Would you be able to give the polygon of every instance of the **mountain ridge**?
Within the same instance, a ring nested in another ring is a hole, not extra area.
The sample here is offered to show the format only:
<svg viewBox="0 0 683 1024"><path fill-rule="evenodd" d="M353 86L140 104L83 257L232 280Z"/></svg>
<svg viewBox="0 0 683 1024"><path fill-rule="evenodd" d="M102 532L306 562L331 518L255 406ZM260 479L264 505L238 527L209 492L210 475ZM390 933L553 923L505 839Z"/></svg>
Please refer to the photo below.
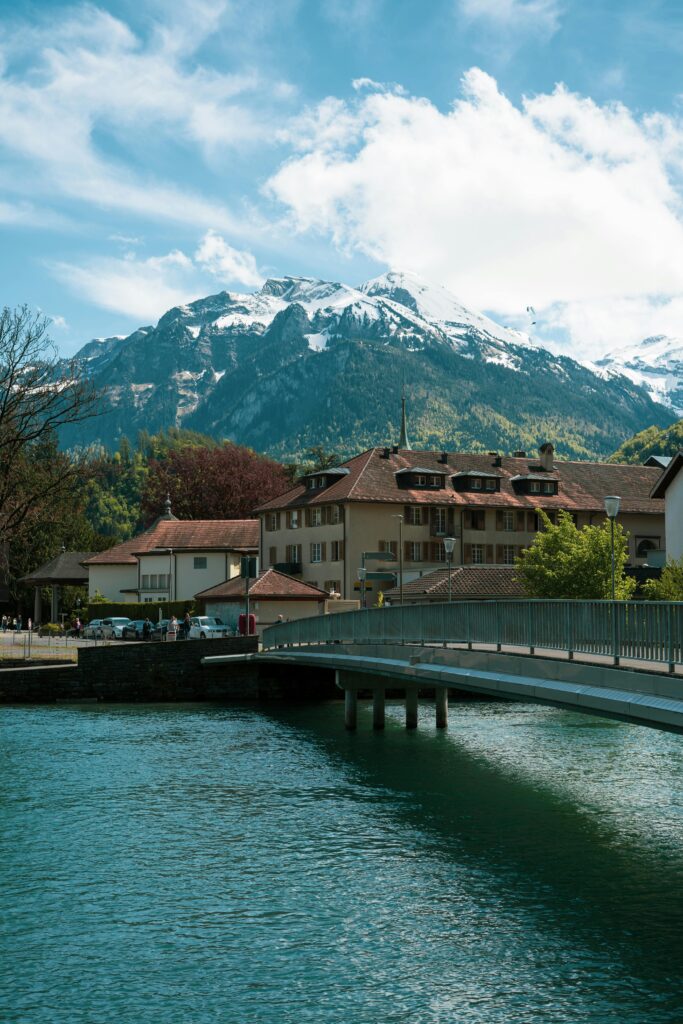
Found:
<svg viewBox="0 0 683 1024"><path fill-rule="evenodd" d="M220 292L168 310L154 326L141 327L126 338L87 343L75 356L76 368L106 390L102 415L62 435L65 445L103 443L112 448L123 433L182 426L247 445L284 459L296 459L311 446L321 444L343 455L398 439L399 400L403 382L408 384L413 444L477 450L529 448L549 439L567 456L586 458L608 455L627 437L650 425L666 426L674 417L625 377L611 373L601 376L567 356L557 356L531 342L525 334L500 326L484 315L469 310L445 289L408 272L390 271L355 288L342 283L292 276L269 278L256 293Z"/></svg>

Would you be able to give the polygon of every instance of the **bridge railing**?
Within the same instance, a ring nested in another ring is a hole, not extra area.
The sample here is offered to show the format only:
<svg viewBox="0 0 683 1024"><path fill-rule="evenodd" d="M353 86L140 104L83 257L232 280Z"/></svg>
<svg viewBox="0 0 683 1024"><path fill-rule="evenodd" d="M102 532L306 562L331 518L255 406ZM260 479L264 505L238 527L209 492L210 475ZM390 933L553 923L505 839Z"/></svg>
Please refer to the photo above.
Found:
<svg viewBox="0 0 683 1024"><path fill-rule="evenodd" d="M627 602L539 600L505 600L388 607L312 617L275 625L265 630L262 638L264 650L293 646L332 643L436 644L441 643L491 644L539 649L549 649L668 664L671 671L683 661L683 602Z"/></svg>

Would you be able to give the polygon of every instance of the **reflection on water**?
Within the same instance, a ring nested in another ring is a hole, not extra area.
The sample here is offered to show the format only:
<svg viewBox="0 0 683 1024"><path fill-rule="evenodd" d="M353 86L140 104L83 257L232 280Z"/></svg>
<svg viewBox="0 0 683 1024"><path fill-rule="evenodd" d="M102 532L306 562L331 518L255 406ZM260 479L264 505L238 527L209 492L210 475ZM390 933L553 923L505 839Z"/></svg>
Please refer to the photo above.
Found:
<svg viewBox="0 0 683 1024"><path fill-rule="evenodd" d="M683 984L680 968L683 915L683 738L536 706L470 703L452 705L449 733L436 732L430 707L422 707L419 731L405 733L400 705L389 706L386 732L372 733L370 708L361 706L357 733L344 732L341 703L289 708L172 706L0 709L0 920L0 1020L24 1024L175 1021L286 1024L292 1022L505 1024L602 1022L682 1024Z"/></svg>

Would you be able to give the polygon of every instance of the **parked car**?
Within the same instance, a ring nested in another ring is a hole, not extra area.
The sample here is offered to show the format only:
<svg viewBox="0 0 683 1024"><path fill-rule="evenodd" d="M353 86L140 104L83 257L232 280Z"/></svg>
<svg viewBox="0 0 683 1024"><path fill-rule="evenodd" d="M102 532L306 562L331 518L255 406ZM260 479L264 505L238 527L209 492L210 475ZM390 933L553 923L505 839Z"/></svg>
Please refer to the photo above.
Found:
<svg viewBox="0 0 683 1024"><path fill-rule="evenodd" d="M85 626L82 631L82 636L85 638L100 638L103 636L102 625L103 620L99 619L92 619Z"/></svg>
<svg viewBox="0 0 683 1024"><path fill-rule="evenodd" d="M143 631L145 620L131 620L123 626L121 637L122 639L143 640Z"/></svg>
<svg viewBox="0 0 683 1024"><path fill-rule="evenodd" d="M121 639L124 627L132 621L124 617L111 617L102 620L101 629L102 636L106 639L112 639L114 638Z"/></svg>
<svg viewBox="0 0 683 1024"><path fill-rule="evenodd" d="M229 626L219 618L208 616L196 616L191 618L191 626L189 634L189 638L194 639L207 639L227 636L229 632Z"/></svg>
<svg viewBox="0 0 683 1024"><path fill-rule="evenodd" d="M165 639L168 625L170 620L166 618L154 623L152 632L151 639L156 640L160 640Z"/></svg>

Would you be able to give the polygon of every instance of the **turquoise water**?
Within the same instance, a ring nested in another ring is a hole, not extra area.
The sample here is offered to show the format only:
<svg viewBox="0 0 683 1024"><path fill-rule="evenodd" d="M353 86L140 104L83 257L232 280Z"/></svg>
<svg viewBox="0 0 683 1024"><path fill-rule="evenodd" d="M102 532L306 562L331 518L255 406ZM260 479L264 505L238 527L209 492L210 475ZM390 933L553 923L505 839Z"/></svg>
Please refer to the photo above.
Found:
<svg viewBox="0 0 683 1024"><path fill-rule="evenodd" d="M0 709L0 1020L5 1024L146 1024L150 1022L225 1022L229 1024L394 1024L584 1024L682 1024L683 1015L683 738L536 706L469 703L452 705L449 732L437 734L429 705L422 708L418 733L404 732L399 705L390 707L386 732L372 733L369 708L362 705L356 734L344 732L342 705L333 703L305 707L99 706Z"/></svg>

